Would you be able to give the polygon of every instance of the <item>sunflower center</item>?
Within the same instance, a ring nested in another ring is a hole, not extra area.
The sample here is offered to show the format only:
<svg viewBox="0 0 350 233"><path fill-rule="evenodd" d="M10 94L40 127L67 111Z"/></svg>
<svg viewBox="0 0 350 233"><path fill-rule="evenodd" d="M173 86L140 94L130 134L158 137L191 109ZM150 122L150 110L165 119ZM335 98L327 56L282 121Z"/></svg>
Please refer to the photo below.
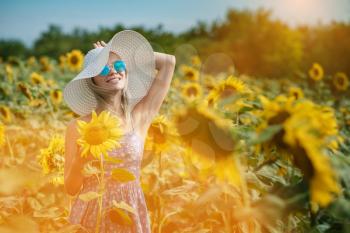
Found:
<svg viewBox="0 0 350 233"><path fill-rule="evenodd" d="M186 76L192 78L194 75L195 74L191 71L190 71L186 73Z"/></svg>
<svg viewBox="0 0 350 233"><path fill-rule="evenodd" d="M196 88L189 88L187 91L188 96L196 96L197 95L197 91Z"/></svg>
<svg viewBox="0 0 350 233"><path fill-rule="evenodd" d="M297 91L293 92L293 95L297 100L300 96L299 92L295 92Z"/></svg>
<svg viewBox="0 0 350 233"><path fill-rule="evenodd" d="M282 124L290 115L290 113L286 111L281 111L273 117L271 117L268 121L268 123L269 125L274 124Z"/></svg>
<svg viewBox="0 0 350 233"><path fill-rule="evenodd" d="M78 60L77 56L72 56L71 59L71 63L75 65L78 63L79 59Z"/></svg>
<svg viewBox="0 0 350 233"><path fill-rule="evenodd" d="M92 125L87 131L85 135L85 140L91 145L97 145L101 144L108 139L109 135L109 131L101 124L95 124L97 125Z"/></svg>
<svg viewBox="0 0 350 233"><path fill-rule="evenodd" d="M166 142L166 138L164 134L165 133L161 131L160 128L156 127L153 127L151 131L152 132L153 140L158 144L164 144Z"/></svg>
<svg viewBox="0 0 350 233"><path fill-rule="evenodd" d="M230 86L226 87L221 93L221 96L222 98L226 98L232 95L233 95L236 90L234 87Z"/></svg>
<svg viewBox="0 0 350 233"><path fill-rule="evenodd" d="M338 84L340 85L344 85L345 81L344 78L340 77L338 79Z"/></svg>

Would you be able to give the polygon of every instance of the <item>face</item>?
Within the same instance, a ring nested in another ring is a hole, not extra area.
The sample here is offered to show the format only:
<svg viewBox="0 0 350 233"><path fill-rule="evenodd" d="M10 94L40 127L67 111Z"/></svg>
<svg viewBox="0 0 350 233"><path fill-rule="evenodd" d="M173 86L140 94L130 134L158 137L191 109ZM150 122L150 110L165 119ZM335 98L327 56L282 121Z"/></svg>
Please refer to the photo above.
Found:
<svg viewBox="0 0 350 233"><path fill-rule="evenodd" d="M107 76L103 76L99 75L92 78L96 85L105 87L109 89L123 90L126 84L127 72L127 71L118 72L115 70L113 65L115 61L120 60L122 60L120 56L112 52L110 52L108 61L107 65L109 65L110 71Z"/></svg>

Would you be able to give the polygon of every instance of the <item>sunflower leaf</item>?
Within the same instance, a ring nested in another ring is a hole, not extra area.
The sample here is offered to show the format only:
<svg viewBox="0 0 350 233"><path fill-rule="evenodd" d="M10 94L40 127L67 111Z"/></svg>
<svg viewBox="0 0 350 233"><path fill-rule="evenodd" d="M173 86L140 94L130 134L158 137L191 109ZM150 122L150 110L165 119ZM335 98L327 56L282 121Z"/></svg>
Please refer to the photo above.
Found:
<svg viewBox="0 0 350 233"><path fill-rule="evenodd" d="M112 178L117 181L124 182L128 182L136 179L133 173L132 173L125 169L121 168L117 168L112 170Z"/></svg>
<svg viewBox="0 0 350 233"><path fill-rule="evenodd" d="M86 202L90 201L99 197L100 196L102 195L96 192L90 191L79 195L79 199L80 199Z"/></svg>

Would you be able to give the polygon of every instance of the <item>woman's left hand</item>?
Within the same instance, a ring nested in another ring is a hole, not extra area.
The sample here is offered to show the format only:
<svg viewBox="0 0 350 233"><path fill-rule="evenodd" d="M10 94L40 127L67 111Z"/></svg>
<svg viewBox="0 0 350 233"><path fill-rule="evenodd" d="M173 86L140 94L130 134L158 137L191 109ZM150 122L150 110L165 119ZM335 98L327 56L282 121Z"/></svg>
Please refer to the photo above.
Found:
<svg viewBox="0 0 350 233"><path fill-rule="evenodd" d="M93 43L95 49L96 48L101 47L105 47L106 43L103 41L98 41L95 43Z"/></svg>

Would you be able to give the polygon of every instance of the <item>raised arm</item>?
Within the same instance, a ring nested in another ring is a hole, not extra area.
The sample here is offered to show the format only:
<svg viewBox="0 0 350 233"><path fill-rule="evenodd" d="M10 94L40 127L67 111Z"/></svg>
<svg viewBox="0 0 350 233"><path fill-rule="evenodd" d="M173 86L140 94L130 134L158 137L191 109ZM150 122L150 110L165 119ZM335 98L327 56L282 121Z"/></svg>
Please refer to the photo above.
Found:
<svg viewBox="0 0 350 233"><path fill-rule="evenodd" d="M133 114L136 114L141 121L143 125L147 126L151 123L153 119L158 113L162 103L168 93L175 68L176 60L174 55L166 54L164 53L154 52L155 56L155 62L157 73L155 79L152 84L146 96L134 107Z"/></svg>

